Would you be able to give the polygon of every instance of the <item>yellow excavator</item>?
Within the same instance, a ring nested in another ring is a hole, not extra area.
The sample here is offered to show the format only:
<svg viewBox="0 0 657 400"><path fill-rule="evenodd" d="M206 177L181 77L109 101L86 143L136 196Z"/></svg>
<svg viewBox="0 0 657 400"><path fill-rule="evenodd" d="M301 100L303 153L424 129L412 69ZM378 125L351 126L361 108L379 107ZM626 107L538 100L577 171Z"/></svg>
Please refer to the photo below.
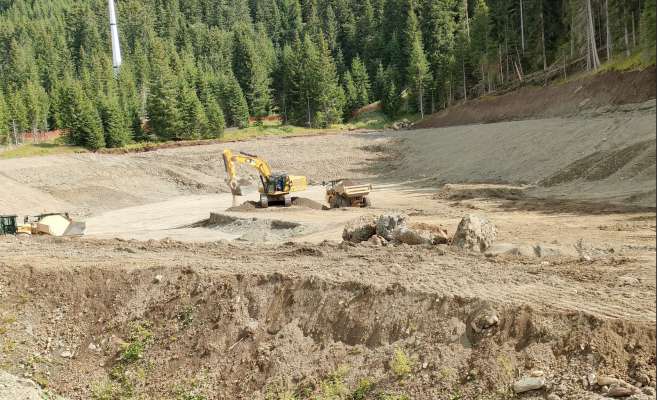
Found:
<svg viewBox="0 0 657 400"><path fill-rule="evenodd" d="M292 206L292 198L291 193L303 191L307 189L308 184L306 176L294 176L283 173L273 173L271 168L266 161L257 156L241 152L235 155L231 150L227 149L223 153L224 164L228 177L227 182L234 196L242 195L241 187L238 184L235 164L241 164L250 166L254 168L258 171L261 180L260 195L260 204L262 208L268 208L271 203L282 203L286 207Z"/></svg>

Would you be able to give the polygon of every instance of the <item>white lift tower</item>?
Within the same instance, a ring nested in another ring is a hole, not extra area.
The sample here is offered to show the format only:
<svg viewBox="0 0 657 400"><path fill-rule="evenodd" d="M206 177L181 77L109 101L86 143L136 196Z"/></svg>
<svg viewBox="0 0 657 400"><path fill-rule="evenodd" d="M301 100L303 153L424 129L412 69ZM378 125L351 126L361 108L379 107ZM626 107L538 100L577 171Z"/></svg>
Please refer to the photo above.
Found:
<svg viewBox="0 0 657 400"><path fill-rule="evenodd" d="M118 75L122 62L121 51L120 46L118 30L116 14L115 8L115 4L114 0L108 0L111 37L112 47L113 63L114 73Z"/></svg>

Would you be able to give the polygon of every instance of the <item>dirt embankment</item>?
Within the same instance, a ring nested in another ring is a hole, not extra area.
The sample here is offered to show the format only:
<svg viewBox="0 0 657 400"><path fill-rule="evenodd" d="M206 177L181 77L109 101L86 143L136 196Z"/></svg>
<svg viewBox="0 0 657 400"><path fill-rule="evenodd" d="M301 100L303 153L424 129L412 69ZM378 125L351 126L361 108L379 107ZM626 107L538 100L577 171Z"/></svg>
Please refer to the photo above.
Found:
<svg viewBox="0 0 657 400"><path fill-rule="evenodd" d="M426 118L415 125L419 129L434 128L482 123L576 115L586 111L601 108L608 110L622 105L646 102L656 97L656 71L654 66L642 71L620 72L607 72L544 87L525 87L513 92L494 97L486 97L455 106Z"/></svg>
<svg viewBox="0 0 657 400"><path fill-rule="evenodd" d="M168 242L137 243L116 241L79 243L82 249L70 250L68 241L48 242L47 258L69 253L74 261L63 269L61 264L32 268L0 266L1 359L14 374L24 375L71 399L118 398L128 395L152 398L269 399L344 398L379 399L401 394L414 399L507 399L514 381L541 370L548 384L539 394L554 393L565 399L593 398L603 388L582 385L581 378L592 374L613 376L634 384L654 385L655 323L642 318L616 319L574 309L580 302L565 302L572 291L564 289L562 307L506 301L494 293L504 281L542 280L556 286L608 281L616 272L611 267L600 275L593 267L552 266L548 272L526 265L501 278L508 266L490 264L478 271L491 279L488 295L461 294L451 288L463 271L454 271L448 260L427 249L374 253L366 248L296 245L256 248L224 244L190 245ZM414 288L398 283L399 274L416 275ZM444 286L423 286L420 276L443 279ZM18 257L28 244L13 242ZM474 268L483 261L469 258L466 263ZM648 293L650 283L640 283L642 293ZM369 264L374 274L362 275ZM537 299L533 291L524 295ZM343 397L330 397L336 391Z"/></svg>

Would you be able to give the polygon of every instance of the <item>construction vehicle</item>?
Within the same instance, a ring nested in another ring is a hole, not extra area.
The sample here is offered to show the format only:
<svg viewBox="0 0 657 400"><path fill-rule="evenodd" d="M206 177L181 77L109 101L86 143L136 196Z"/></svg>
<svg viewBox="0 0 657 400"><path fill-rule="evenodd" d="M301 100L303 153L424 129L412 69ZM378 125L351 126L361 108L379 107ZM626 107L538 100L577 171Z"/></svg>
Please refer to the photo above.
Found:
<svg viewBox="0 0 657 400"><path fill-rule="evenodd" d="M368 196L372 190L372 186L369 184L358 184L354 182L345 180L330 181L327 183L326 200L332 209L339 208L359 207L362 208L371 206L371 202Z"/></svg>
<svg viewBox="0 0 657 400"><path fill-rule="evenodd" d="M0 215L0 235L15 235L17 232L17 215Z"/></svg>
<svg viewBox="0 0 657 400"><path fill-rule="evenodd" d="M260 206L267 209L271 203L281 203L286 207L292 206L292 198L291 193L303 191L307 189L308 184L306 176L294 176L283 173L273 173L271 168L266 161L255 155L245 153L233 154L232 150L227 149L223 153L224 164L228 177L227 182L231 190L232 196L242 196L242 191L240 185L238 184L235 164L242 164L250 166L257 170L261 181L260 194Z"/></svg>

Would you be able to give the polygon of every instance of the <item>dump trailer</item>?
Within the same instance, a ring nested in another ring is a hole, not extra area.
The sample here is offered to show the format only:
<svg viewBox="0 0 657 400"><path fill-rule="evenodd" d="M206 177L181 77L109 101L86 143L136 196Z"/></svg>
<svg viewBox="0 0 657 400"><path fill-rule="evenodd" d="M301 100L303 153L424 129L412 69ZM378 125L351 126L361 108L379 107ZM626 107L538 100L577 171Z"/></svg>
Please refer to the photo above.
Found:
<svg viewBox="0 0 657 400"><path fill-rule="evenodd" d="M330 182L327 184L326 199L331 208L370 207L372 202L368 196L372 190L372 184L359 184L352 181L344 180L339 180Z"/></svg>
<svg viewBox="0 0 657 400"><path fill-rule="evenodd" d="M227 182L234 197L243 194L237 180L237 172L234 164L242 164L250 166L258 171L261 182L260 193L260 204L262 208L268 208L270 204L278 202L287 207L292 206L292 198L291 193L303 191L307 189L308 184L306 176L295 176L284 173L274 173L268 163L258 156L245 153L234 154L231 150L227 149L223 152L224 165L228 176Z"/></svg>

